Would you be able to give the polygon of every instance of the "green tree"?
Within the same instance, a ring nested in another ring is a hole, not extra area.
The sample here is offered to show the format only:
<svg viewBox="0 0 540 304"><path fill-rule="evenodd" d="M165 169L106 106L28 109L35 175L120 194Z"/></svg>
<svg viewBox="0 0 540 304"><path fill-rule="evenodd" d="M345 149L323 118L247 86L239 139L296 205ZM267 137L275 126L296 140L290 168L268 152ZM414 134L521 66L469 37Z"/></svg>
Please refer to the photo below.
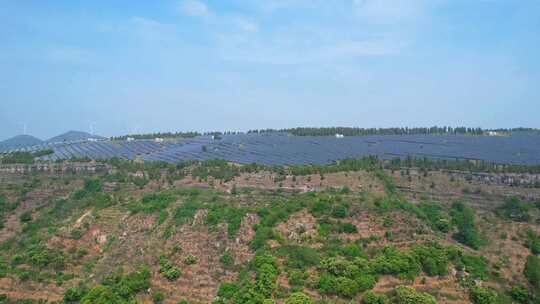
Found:
<svg viewBox="0 0 540 304"><path fill-rule="evenodd" d="M495 303L497 299L497 295L495 291L492 290L487 288L477 287L473 287L470 292L470 297L471 301L475 304L490 304Z"/></svg>
<svg viewBox="0 0 540 304"><path fill-rule="evenodd" d="M364 293L362 300L362 304L384 304L388 303L388 298L386 295L382 294L378 294L371 291L368 291Z"/></svg>
<svg viewBox="0 0 540 304"><path fill-rule="evenodd" d="M536 290L540 290L540 261L537 257L533 255L529 255L527 258L524 269L524 274L530 283Z"/></svg>
<svg viewBox="0 0 540 304"><path fill-rule="evenodd" d="M81 304L127 304L127 302L110 288L102 285L98 285L90 290L80 301Z"/></svg>
<svg viewBox="0 0 540 304"><path fill-rule="evenodd" d="M521 285L515 285L510 289L509 293L513 300L518 301L516 302L521 303L525 304L528 303L530 297L529 292L526 287L525 287Z"/></svg>
<svg viewBox="0 0 540 304"><path fill-rule="evenodd" d="M484 242L479 232L475 222L475 216L474 212L471 208L466 206L462 202L457 202L452 205L451 215L453 221L456 225L459 231L453 236L457 241L474 249L479 249Z"/></svg>
<svg viewBox="0 0 540 304"><path fill-rule="evenodd" d="M311 304L313 303L310 297L305 294L301 292L297 292L293 293L286 299L284 303L287 304Z"/></svg>
<svg viewBox="0 0 540 304"><path fill-rule="evenodd" d="M396 304L437 304L436 299L432 295L425 293L419 292L414 289L410 287L404 286L398 286L396 289Z"/></svg>

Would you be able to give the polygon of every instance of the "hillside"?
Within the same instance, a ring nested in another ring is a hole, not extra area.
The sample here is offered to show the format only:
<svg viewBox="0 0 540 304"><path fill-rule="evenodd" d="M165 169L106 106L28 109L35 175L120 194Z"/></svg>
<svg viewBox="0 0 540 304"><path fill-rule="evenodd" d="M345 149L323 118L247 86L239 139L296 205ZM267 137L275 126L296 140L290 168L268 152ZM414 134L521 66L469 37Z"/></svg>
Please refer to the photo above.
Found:
<svg viewBox="0 0 540 304"><path fill-rule="evenodd" d="M19 135L12 138L0 142L0 151L15 149L32 146L38 145L43 143L43 141L35 137L28 135Z"/></svg>
<svg viewBox="0 0 540 304"><path fill-rule="evenodd" d="M105 139L102 137L97 135L93 135L86 132L78 131L69 131L67 132L62 134L51 138L46 141L49 143L57 143L75 141L80 141L87 140L92 138L99 139Z"/></svg>
<svg viewBox="0 0 540 304"><path fill-rule="evenodd" d="M531 184L506 184L505 173L490 173L487 178L465 172L409 167L396 168L372 157L327 166L265 167L253 165L241 166L221 161L191 162L175 164L115 161L104 163L73 163L73 173L52 171L23 174L0 172L0 295L6 303L60 302L71 303L394 303L400 304L417 303L533 303L540 288L539 232L540 206L540 189Z"/></svg>

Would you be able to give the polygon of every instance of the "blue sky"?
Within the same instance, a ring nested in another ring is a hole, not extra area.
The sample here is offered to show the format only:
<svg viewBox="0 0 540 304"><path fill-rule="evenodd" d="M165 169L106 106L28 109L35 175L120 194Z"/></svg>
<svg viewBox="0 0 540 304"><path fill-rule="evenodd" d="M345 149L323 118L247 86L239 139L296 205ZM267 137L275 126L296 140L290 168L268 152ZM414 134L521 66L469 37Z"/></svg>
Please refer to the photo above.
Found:
<svg viewBox="0 0 540 304"><path fill-rule="evenodd" d="M24 122L30 134L45 138L73 129L89 131L91 124L97 134L113 135L137 132L192 130L240 130L305 126L358 126L362 127L460 125L487 127L540 126L540 0L278 0L82 1L0 0L0 140L22 133Z"/></svg>

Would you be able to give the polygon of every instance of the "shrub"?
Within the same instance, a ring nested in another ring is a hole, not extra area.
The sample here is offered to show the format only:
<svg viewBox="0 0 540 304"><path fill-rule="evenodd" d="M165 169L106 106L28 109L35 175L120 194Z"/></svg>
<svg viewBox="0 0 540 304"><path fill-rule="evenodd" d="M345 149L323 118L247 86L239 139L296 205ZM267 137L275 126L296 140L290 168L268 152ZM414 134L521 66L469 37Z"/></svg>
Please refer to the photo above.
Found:
<svg viewBox="0 0 540 304"><path fill-rule="evenodd" d="M377 294L371 291L368 291L364 293L362 300L362 304L384 304L388 303L388 298L386 295L382 294Z"/></svg>
<svg viewBox="0 0 540 304"><path fill-rule="evenodd" d="M163 192L159 192L157 193L153 193L144 195L140 201L135 203L130 204L129 208L132 213L136 213L140 212L147 213L152 213L166 209L175 199L175 197L169 193Z"/></svg>
<svg viewBox="0 0 540 304"><path fill-rule="evenodd" d="M488 274L487 265L488 267L487 261L484 257L480 256L469 255L463 254L461 260L462 265L472 278L483 279L487 278Z"/></svg>
<svg viewBox="0 0 540 304"><path fill-rule="evenodd" d="M304 271L298 270L293 270L289 272L287 277L288 279L289 284L294 287L300 287L304 285L305 281L308 277L308 273Z"/></svg>
<svg viewBox="0 0 540 304"><path fill-rule="evenodd" d="M89 290L89 292L81 299L80 303L83 304L122 304L126 302L108 286L98 285Z"/></svg>
<svg viewBox="0 0 540 304"><path fill-rule="evenodd" d="M73 193L73 198L76 200L80 200L92 194L94 194L100 192L102 188L102 183L100 179L96 178L89 178L85 180L84 185L82 189L75 190Z"/></svg>
<svg viewBox="0 0 540 304"><path fill-rule="evenodd" d="M348 233L350 234L359 232L356 226L350 222L344 222L346 223L342 223L339 225L338 232L343 233Z"/></svg>
<svg viewBox="0 0 540 304"><path fill-rule="evenodd" d="M373 288L377 282L377 277L373 275L364 273L360 275L359 275L354 278L356 282L358 285L359 291L365 291Z"/></svg>
<svg viewBox="0 0 540 304"><path fill-rule="evenodd" d="M165 210L161 210L157 219L157 223L156 223L158 226L165 222L169 215L169 213Z"/></svg>
<svg viewBox="0 0 540 304"><path fill-rule="evenodd" d="M506 200L506 201L502 206L497 209L497 214L504 218L515 221L525 222L530 219L529 211L530 207L525 203L521 201L518 197L513 197Z"/></svg>
<svg viewBox="0 0 540 304"><path fill-rule="evenodd" d="M226 204L212 204L205 220L206 224L211 226L215 226L219 223L223 222L227 223L228 235L229 238L232 239L236 236L238 231L240 228L242 219L243 219L247 212L245 208L237 207L230 206Z"/></svg>
<svg viewBox="0 0 540 304"><path fill-rule="evenodd" d="M218 296L227 299L232 299L237 291L238 291L239 287L237 284L228 282L224 282L226 283L221 283L219 286L218 292Z"/></svg>
<svg viewBox="0 0 540 304"><path fill-rule="evenodd" d="M279 251L280 254L288 256L284 264L288 267L298 269L304 269L307 267L319 265L320 257L319 253L315 248L291 245L289 246L282 246Z"/></svg>
<svg viewBox="0 0 540 304"><path fill-rule="evenodd" d="M473 287L470 292L470 297L471 301L475 304L490 304L495 303L497 299L497 295L494 291L487 288L477 287Z"/></svg>
<svg viewBox="0 0 540 304"><path fill-rule="evenodd" d="M395 291L396 291L396 304L437 304L436 299L432 295L425 293L419 292L414 289L410 287L404 286L398 286Z"/></svg>
<svg viewBox="0 0 540 304"><path fill-rule="evenodd" d="M164 256L161 256L159 260L160 268L159 272L166 278L170 281L173 281L177 279L181 274L181 269L167 260Z"/></svg>
<svg viewBox="0 0 540 304"><path fill-rule="evenodd" d="M79 285L75 287L69 288L64 292L64 302L70 303L71 302L79 302L82 298L88 291L88 288L83 284L79 284Z"/></svg>
<svg viewBox="0 0 540 304"><path fill-rule="evenodd" d="M536 290L540 290L540 261L537 257L533 255L529 255L527 258L525 265L524 272L525 277L527 278L530 283Z"/></svg>
<svg viewBox="0 0 540 304"><path fill-rule="evenodd" d="M186 265L192 265L197 263L197 258L191 254L187 256L184 261Z"/></svg>
<svg viewBox="0 0 540 304"><path fill-rule="evenodd" d="M348 213L347 206L346 206L342 204L339 204L335 206L332 212L332 216L338 218L343 218L347 217Z"/></svg>
<svg viewBox="0 0 540 304"><path fill-rule="evenodd" d="M453 204L451 212L453 221L456 225L459 231L453 236L455 240L474 249L478 249L485 243L479 232L475 222L475 217L474 212L471 208L466 206L462 202L457 202Z"/></svg>
<svg viewBox="0 0 540 304"><path fill-rule="evenodd" d="M352 298L358 293L359 289L357 282L353 280L346 277L337 277L335 280L335 288L336 294L342 297L348 298Z"/></svg>
<svg viewBox="0 0 540 304"><path fill-rule="evenodd" d="M152 299L154 303L162 303L165 297L163 293L159 291L157 291L152 294Z"/></svg>
<svg viewBox="0 0 540 304"><path fill-rule="evenodd" d="M32 215L31 211L26 211L22 213L21 213L19 217L19 220L24 223L32 221Z"/></svg>
<svg viewBox="0 0 540 304"><path fill-rule="evenodd" d="M62 252L58 250L53 250L41 245L34 245L27 250L25 255L28 262L33 265L41 268L46 267L51 267L55 269L62 269L64 266L64 256Z"/></svg>
<svg viewBox="0 0 540 304"><path fill-rule="evenodd" d="M256 230L256 232L250 244L251 248L255 250L265 247L267 245L267 241L274 238L275 235L273 230L271 227L259 226L258 226Z"/></svg>
<svg viewBox="0 0 540 304"><path fill-rule="evenodd" d="M374 271L380 274L398 275L401 277L411 279L417 276L420 271L421 266L417 260L414 256L407 252L400 251L393 247L385 247L382 253L374 258L371 263L371 267L373 267Z"/></svg>
<svg viewBox="0 0 540 304"><path fill-rule="evenodd" d="M120 277L115 285L115 290L120 290L125 291L121 294L126 298L128 298L137 293L144 290L148 289L150 286L149 278L150 280L150 270L146 267L141 267L138 271L132 272L124 276Z"/></svg>
<svg viewBox="0 0 540 304"><path fill-rule="evenodd" d="M540 254L540 239L537 234L533 230L529 229L526 232L527 239L526 240L525 245L531 250L532 254Z"/></svg>
<svg viewBox="0 0 540 304"><path fill-rule="evenodd" d="M430 276L435 276L437 275L442 276L448 274L448 267L449 259L446 250L440 244L431 242L421 245L416 245L412 247L412 251L419 261L421 263L423 271Z"/></svg>
<svg viewBox="0 0 540 304"><path fill-rule="evenodd" d="M235 264L234 256L233 255L231 251L227 251L220 257L220 261L225 268L232 268Z"/></svg>
<svg viewBox="0 0 540 304"><path fill-rule="evenodd" d="M82 237L83 231L79 228L73 228L75 229L71 230L70 234L70 238L75 239L80 239Z"/></svg>
<svg viewBox="0 0 540 304"><path fill-rule="evenodd" d="M300 292L298 292L291 294L285 301L284 303L287 304L309 304L313 303L310 297L305 294Z"/></svg>
<svg viewBox="0 0 540 304"><path fill-rule="evenodd" d="M272 264L266 263L258 267L256 274L256 281L255 290L259 293L265 298L270 298L272 294L277 287L276 282L278 274L277 269Z"/></svg>
<svg viewBox="0 0 540 304"><path fill-rule="evenodd" d="M336 281L334 276L330 274L326 273L324 273L319 276L318 285L318 291L322 294L334 294L336 290Z"/></svg>
<svg viewBox="0 0 540 304"><path fill-rule="evenodd" d="M417 216L428 223L432 229L438 230L445 233L450 231L451 225L450 221L447 215L444 214L441 205L436 203L431 203L423 202L418 205L418 207L415 211Z"/></svg>
<svg viewBox="0 0 540 304"><path fill-rule="evenodd" d="M353 244L348 244L344 246L339 248L339 253L345 257L350 258L363 257L367 256L366 255L363 249L360 245L352 243Z"/></svg>
<svg viewBox="0 0 540 304"><path fill-rule="evenodd" d="M186 223L194 217L197 211L203 207L202 203L190 200L187 200L177 207L175 209L173 213L173 217L176 224L178 225Z"/></svg>
<svg viewBox="0 0 540 304"><path fill-rule="evenodd" d="M524 286L519 285L515 285L510 289L509 293L512 299L518 302L519 303L524 303L522 304L528 303L530 297L529 292Z"/></svg>

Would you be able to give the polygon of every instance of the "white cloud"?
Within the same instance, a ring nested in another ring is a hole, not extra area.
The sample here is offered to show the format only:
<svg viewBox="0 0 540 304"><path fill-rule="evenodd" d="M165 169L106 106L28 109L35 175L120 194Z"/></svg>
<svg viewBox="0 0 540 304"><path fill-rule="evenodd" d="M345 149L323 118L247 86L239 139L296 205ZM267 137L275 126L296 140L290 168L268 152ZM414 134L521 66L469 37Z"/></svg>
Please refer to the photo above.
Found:
<svg viewBox="0 0 540 304"><path fill-rule="evenodd" d="M179 10L183 13L196 17L205 17L209 16L210 12L208 6L204 3L200 1L194 0L183 0L179 5Z"/></svg>
<svg viewBox="0 0 540 304"><path fill-rule="evenodd" d="M219 36L218 48L223 59L232 61L282 65L300 65L321 64L343 62L359 57L372 56L388 56L399 54L406 44L381 38L372 40L345 40L337 39L310 43L305 41L301 41L295 33L286 38L287 34L278 35L275 37L265 37L261 39L244 35L230 35L224 34Z"/></svg>

